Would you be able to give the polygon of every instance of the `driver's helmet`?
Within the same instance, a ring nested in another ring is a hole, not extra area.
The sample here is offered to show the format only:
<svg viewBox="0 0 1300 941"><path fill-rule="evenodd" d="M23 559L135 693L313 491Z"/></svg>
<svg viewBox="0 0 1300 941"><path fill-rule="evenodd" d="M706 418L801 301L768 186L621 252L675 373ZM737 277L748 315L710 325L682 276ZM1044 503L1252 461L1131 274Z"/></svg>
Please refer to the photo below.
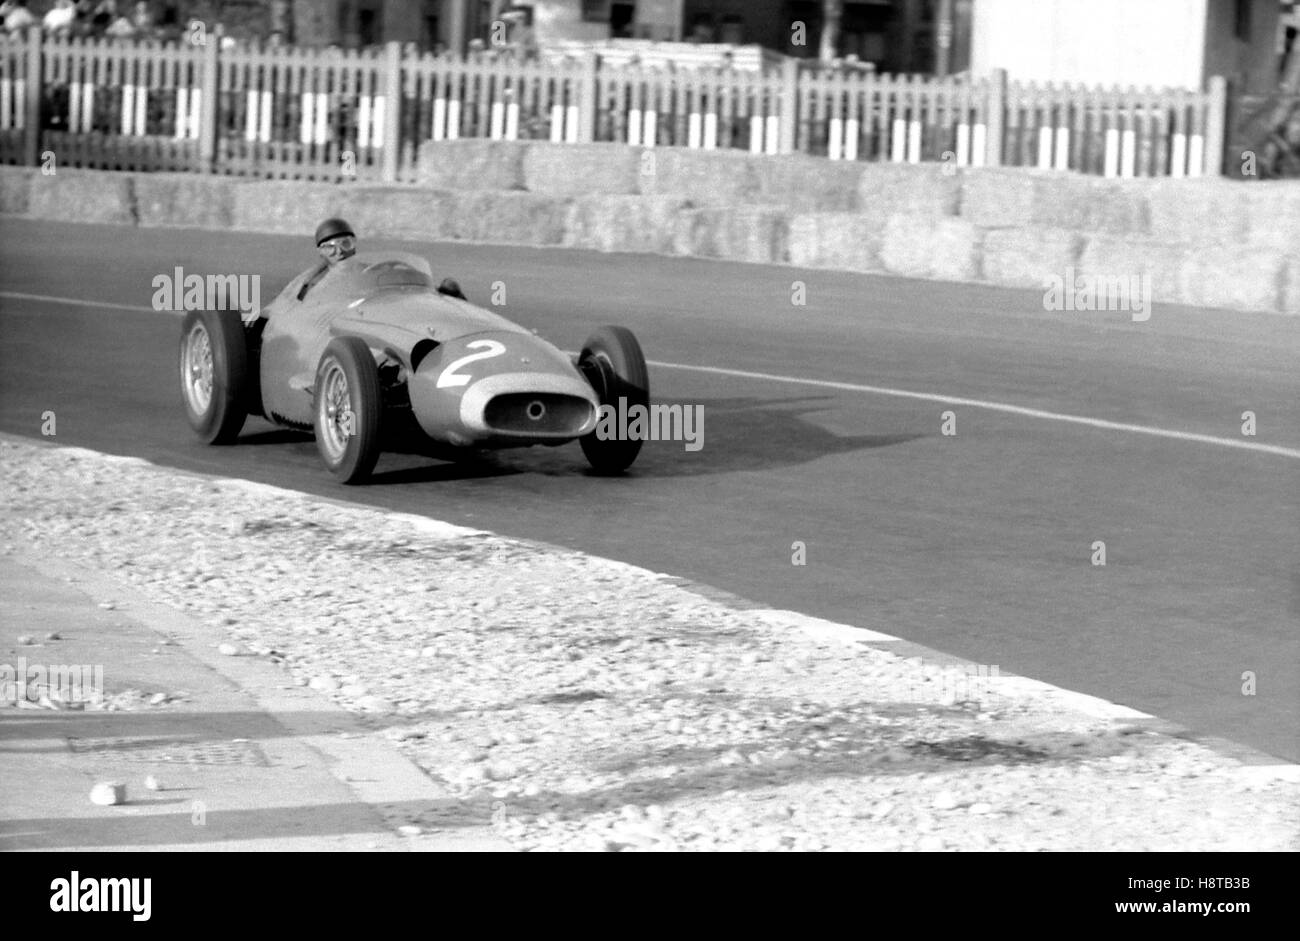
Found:
<svg viewBox="0 0 1300 941"><path fill-rule="evenodd" d="M323 243L328 240L342 236L350 236L355 238L355 234L349 224L341 218L334 217L324 220L317 228L315 234L315 243L318 247Z"/></svg>

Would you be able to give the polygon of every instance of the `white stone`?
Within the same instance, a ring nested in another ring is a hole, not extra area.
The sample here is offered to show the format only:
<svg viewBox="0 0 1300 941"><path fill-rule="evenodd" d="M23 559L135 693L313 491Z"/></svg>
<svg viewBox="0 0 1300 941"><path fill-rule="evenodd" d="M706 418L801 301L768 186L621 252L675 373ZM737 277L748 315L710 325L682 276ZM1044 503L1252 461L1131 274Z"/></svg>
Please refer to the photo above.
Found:
<svg viewBox="0 0 1300 941"><path fill-rule="evenodd" d="M956 808L959 804L958 800L952 792L948 791L942 791L933 798L931 806L937 810L950 810Z"/></svg>
<svg viewBox="0 0 1300 941"><path fill-rule="evenodd" d="M127 798L125 784L118 782L101 782L94 785L90 794L90 801L96 805L107 806L120 805L126 803Z"/></svg>

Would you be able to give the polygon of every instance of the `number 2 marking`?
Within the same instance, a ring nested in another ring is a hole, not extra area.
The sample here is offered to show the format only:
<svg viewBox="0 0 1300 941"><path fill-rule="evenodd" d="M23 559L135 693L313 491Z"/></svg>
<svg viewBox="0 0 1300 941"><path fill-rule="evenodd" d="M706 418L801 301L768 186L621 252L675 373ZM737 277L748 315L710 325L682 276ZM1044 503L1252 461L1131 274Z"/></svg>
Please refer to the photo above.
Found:
<svg viewBox="0 0 1300 941"><path fill-rule="evenodd" d="M466 349L481 349L482 351L459 358L447 366L440 375L436 383L437 388L461 386L467 385L472 380L470 375L455 372L457 369L471 362L496 357L506 352L505 346L496 341L484 339L471 342L467 344Z"/></svg>

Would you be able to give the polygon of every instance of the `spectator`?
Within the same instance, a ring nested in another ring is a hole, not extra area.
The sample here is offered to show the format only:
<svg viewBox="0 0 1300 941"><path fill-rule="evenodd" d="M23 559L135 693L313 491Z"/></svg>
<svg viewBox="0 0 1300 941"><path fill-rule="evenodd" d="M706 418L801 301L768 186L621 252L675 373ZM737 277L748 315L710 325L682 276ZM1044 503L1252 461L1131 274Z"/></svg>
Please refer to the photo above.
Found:
<svg viewBox="0 0 1300 941"><path fill-rule="evenodd" d="M148 38L153 38L154 30L154 21L152 9L147 0L140 0L135 4L132 19L137 38L143 39Z"/></svg>
<svg viewBox="0 0 1300 941"><path fill-rule="evenodd" d="M77 8L72 0L56 0L56 5L43 17L42 26L45 35L52 37L67 37L71 35L74 23L77 17Z"/></svg>
<svg viewBox="0 0 1300 941"><path fill-rule="evenodd" d="M118 16L110 23L105 31L106 37L121 39L129 39L134 38L136 31L131 19L127 15L123 14Z"/></svg>
<svg viewBox="0 0 1300 941"><path fill-rule="evenodd" d="M6 0L0 7L0 16L3 16L3 29L7 34L18 35L25 33L29 28L38 24L36 17L26 8L27 0Z"/></svg>

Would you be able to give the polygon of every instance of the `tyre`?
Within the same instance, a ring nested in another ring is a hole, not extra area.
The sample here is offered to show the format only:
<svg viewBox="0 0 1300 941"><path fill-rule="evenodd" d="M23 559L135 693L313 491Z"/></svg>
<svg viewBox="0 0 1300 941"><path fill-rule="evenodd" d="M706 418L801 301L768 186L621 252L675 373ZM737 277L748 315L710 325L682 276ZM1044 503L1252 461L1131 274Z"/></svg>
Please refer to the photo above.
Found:
<svg viewBox="0 0 1300 941"><path fill-rule="evenodd" d="M316 371L314 421L317 448L326 467L344 484L360 483L372 472L380 453L383 409L382 393L375 361L367 345L357 337L339 337L331 341L322 355Z"/></svg>
<svg viewBox="0 0 1300 941"><path fill-rule="evenodd" d="M580 354L578 367L591 384L602 407L607 405L616 412L620 409L620 398L626 400L625 409L637 405L648 408L650 403L648 371L640 345L630 330L616 326L605 326L598 329L589 337ZM643 442L639 440L602 439L594 431L580 439L583 452L594 470L602 474L616 474L626 469L635 461Z"/></svg>
<svg viewBox="0 0 1300 941"><path fill-rule="evenodd" d="M204 444L216 445L232 443L237 437L247 417L249 361L242 320L238 311L189 311L184 318L179 354L181 388L187 419Z"/></svg>

